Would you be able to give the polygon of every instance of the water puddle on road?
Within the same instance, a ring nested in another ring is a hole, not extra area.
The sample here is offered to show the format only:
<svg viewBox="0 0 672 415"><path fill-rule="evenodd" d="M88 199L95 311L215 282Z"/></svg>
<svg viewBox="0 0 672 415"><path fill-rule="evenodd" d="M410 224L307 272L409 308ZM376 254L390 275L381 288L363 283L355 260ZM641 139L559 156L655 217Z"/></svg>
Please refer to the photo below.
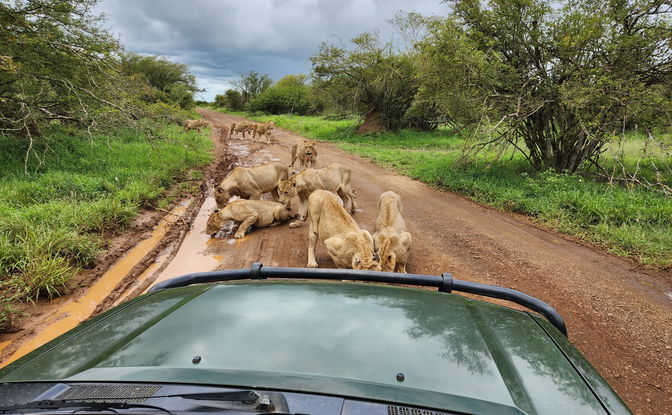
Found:
<svg viewBox="0 0 672 415"><path fill-rule="evenodd" d="M147 254L158 246L173 224L182 218L193 199L189 199L179 205L164 217L152 232L150 237L140 242L123 256L109 269L82 295L75 299L67 299L53 311L44 316L43 320L46 325L38 334L22 343L5 362L0 363L1 368L67 331L74 328L88 318L129 273ZM206 198L199 210L190 229L181 243L176 254L172 256L175 246L168 246L157 257L119 296L113 304L115 306L131 298L143 284L152 279L161 268L165 266L152 285L165 280L190 273L215 270L225 259L218 250L216 245L220 242L234 245L237 241L229 237L235 230L233 226L225 230L226 240L212 238L205 233L208 218L217 205L211 192ZM248 166L277 160L269 151L252 150L242 141L229 141L230 153L238 157L238 165ZM12 344L12 340L0 342L0 354Z"/></svg>
<svg viewBox="0 0 672 415"><path fill-rule="evenodd" d="M210 271L215 269L220 263L222 258L218 255L209 252L208 248L217 241L205 233L208 218L214 211L216 207L216 203L214 197L210 194L205 200L194 220L192 228L185 237L177 253L166 268L154 282L154 284L175 277L195 272Z"/></svg>
<svg viewBox="0 0 672 415"><path fill-rule="evenodd" d="M20 346L9 359L3 362L2 366L6 365L73 328L83 321L89 318L96 308L144 257L148 253L155 248L173 224L183 216L192 200L189 199L176 207L164 217L152 232L150 237L142 241L132 248L111 267L79 298L67 301L56 311L49 315L51 323L34 336ZM6 348L9 344L3 344L2 349Z"/></svg>

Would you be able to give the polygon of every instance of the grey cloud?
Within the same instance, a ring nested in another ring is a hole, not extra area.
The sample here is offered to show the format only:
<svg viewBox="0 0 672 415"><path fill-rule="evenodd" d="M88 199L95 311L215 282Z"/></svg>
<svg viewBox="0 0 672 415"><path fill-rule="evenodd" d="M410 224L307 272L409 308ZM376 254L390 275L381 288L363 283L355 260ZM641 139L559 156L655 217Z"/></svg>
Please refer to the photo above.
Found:
<svg viewBox="0 0 672 415"><path fill-rule="evenodd" d="M315 52L322 41L340 39L344 42L365 31L379 30L384 38L392 37L392 29L386 21L400 11L415 11L425 14L444 14L447 7L438 0L407 1L403 0L248 0L244 1L184 0L102 0L97 9L108 16L106 26L119 37L126 49L137 53L162 55L190 66L201 87L208 89L202 96L209 100L229 86L231 80L250 70L267 73L275 80L288 73L307 73L311 69L307 59Z"/></svg>

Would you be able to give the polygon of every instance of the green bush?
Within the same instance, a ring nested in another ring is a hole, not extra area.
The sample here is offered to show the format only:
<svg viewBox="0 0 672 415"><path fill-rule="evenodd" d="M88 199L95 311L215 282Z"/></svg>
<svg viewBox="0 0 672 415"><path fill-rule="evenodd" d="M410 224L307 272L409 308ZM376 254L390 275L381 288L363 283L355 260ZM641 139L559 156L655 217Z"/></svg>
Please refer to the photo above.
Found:
<svg viewBox="0 0 672 415"><path fill-rule="evenodd" d="M290 114L305 115L309 112L310 106L309 97L309 87L302 85L295 85L293 86L274 86L267 89L249 102L248 109L254 112L263 112L271 114Z"/></svg>
<svg viewBox="0 0 672 415"><path fill-rule="evenodd" d="M225 91L224 95L216 95L214 105L219 108L226 108L235 111L241 111L244 107L244 103L242 94L238 91L233 89L229 89Z"/></svg>

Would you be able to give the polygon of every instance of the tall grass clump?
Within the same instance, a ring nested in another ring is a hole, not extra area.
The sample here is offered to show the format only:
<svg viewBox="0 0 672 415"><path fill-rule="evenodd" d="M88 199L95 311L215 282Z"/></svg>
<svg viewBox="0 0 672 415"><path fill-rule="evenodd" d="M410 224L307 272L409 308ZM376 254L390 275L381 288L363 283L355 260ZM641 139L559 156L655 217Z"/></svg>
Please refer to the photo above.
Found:
<svg viewBox="0 0 672 415"><path fill-rule="evenodd" d="M0 329L10 328L19 312L18 303L44 297L48 298L61 295L74 275L82 268L94 266L105 244L105 236L112 232L123 229L134 219L140 209L154 206L168 187L178 182L187 170L206 164L211 160L211 144L209 138L196 133L183 134L178 127L170 126L160 132L160 138L148 139L141 133L131 130L121 130L114 136L95 136L91 138L54 131L42 138L29 155L28 163L23 163L27 149L23 142L10 137L0 136Z"/></svg>

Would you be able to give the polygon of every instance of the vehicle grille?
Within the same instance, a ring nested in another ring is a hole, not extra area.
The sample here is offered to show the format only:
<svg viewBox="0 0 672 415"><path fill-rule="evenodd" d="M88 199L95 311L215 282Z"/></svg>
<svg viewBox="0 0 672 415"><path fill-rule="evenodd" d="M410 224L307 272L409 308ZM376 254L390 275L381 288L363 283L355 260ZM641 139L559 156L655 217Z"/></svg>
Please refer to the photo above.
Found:
<svg viewBox="0 0 672 415"><path fill-rule="evenodd" d="M152 396L161 389L161 386L149 385L74 385L56 397L59 399L105 402L144 402L147 398Z"/></svg>
<svg viewBox="0 0 672 415"><path fill-rule="evenodd" d="M430 410L414 408L410 407L398 406L388 405L388 415L448 415L448 412L442 412Z"/></svg>

